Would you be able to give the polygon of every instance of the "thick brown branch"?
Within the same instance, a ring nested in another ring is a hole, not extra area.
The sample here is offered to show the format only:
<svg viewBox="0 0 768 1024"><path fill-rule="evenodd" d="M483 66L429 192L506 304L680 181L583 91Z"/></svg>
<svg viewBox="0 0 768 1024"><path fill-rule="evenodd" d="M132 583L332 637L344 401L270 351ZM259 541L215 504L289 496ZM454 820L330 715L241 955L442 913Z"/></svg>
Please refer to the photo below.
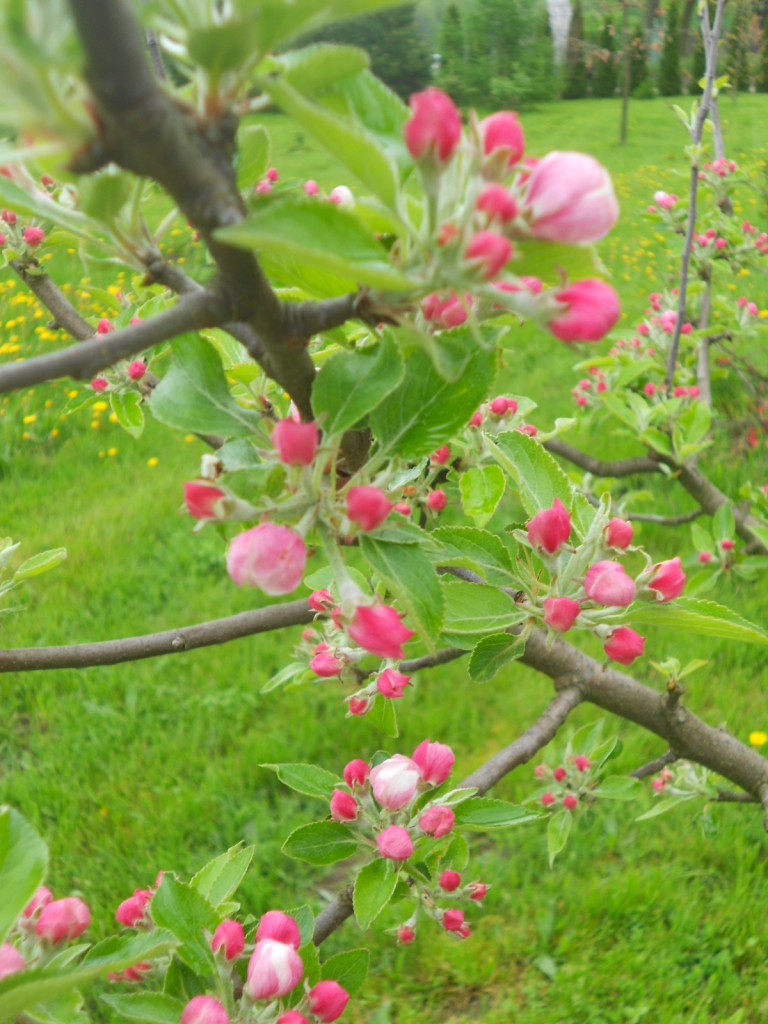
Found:
<svg viewBox="0 0 768 1024"><path fill-rule="evenodd" d="M622 477L636 474L655 473L661 472L662 468L658 460L647 456L641 456L618 460L602 460L587 454L559 439L555 438L543 444L545 448L553 454L561 457L595 476L602 477Z"/></svg>
<svg viewBox="0 0 768 1024"><path fill-rule="evenodd" d="M50 647L0 650L0 673L89 667L110 665L188 651L204 647L227 643L233 640L311 622L315 616L305 600L298 600L203 623L152 634L96 643Z"/></svg>
<svg viewBox="0 0 768 1024"><path fill-rule="evenodd" d="M84 341L94 337L95 329L83 318L58 287L48 276L21 260L14 260L9 264L19 277L53 316L57 325L65 330L78 341Z"/></svg>
<svg viewBox="0 0 768 1024"><path fill-rule="evenodd" d="M226 314L226 304L219 293L206 290L184 297L174 308L160 313L148 320L103 336L97 336L67 349L0 367L0 392L7 392L67 376L79 379L88 379L122 359L128 358L187 331L218 325Z"/></svg>

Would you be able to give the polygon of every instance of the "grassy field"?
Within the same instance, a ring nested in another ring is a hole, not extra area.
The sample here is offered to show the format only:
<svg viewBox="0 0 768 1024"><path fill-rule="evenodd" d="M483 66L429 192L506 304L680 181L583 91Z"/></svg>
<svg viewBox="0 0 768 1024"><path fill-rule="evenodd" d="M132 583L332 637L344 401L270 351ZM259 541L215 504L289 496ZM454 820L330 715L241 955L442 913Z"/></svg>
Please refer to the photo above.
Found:
<svg viewBox="0 0 768 1024"><path fill-rule="evenodd" d="M367 987L344 1017L354 1024L479 1021L485 1024L633 1024L637 1022L756 1022L768 1018L768 982L764 972L766 844L758 813L738 806L684 808L656 821L637 822L638 805L601 807L592 831L581 833L550 871L542 829L528 827L475 843L470 874L493 885L472 938L462 945L424 926L415 945L398 949L389 935L361 936L351 924L329 941L329 951L367 943L376 965ZM280 664L292 637L280 634L157 661L101 669L4 676L0 725L0 800L16 805L38 825L52 846L51 886L62 895L78 889L93 906L95 935L108 932L117 903L168 866L187 874L239 839L257 843L257 863L242 888L243 905L254 913L307 901L316 906L344 880L344 874L298 867L279 853L287 831L326 809L283 789L260 762L308 760L338 771L351 756L369 756L380 743L366 720L346 722L333 684L261 695L258 688ZM234 589L222 571L223 544L212 529L192 535L189 519L178 515L182 482L196 474L202 446L153 424L134 442L93 406L61 421L59 415L70 385L61 384L9 399L0 418L1 529L32 551L64 544L70 557L55 573L29 585L20 600L23 613L3 619L3 644L8 647L103 639L177 626L252 608L254 596ZM633 102L628 146L618 148L618 102L587 101L543 107L524 118L530 151L579 148L595 153L613 171L624 214L618 228L600 251L619 289L628 322L644 309L647 295L675 266L642 213L657 188L682 192L684 133L664 101ZM550 699L550 681L518 667L481 689L458 666L424 675L408 699L397 749L409 753L425 735L452 744L462 776L523 730ZM724 724L742 738L768 725L763 688L765 656L751 648L697 638L650 636L653 659L706 657L708 667L690 680L689 704L714 724ZM515 357L516 389L540 401L542 421L569 406L574 353L533 331ZM283 118L270 117L275 163L285 177L314 178L327 187L349 181ZM765 162L766 97L743 96L723 103L725 131L733 158ZM0 350L14 358L42 344L31 331L43 318L4 285ZM715 597L760 623L768 614L766 588L730 580ZM626 772L664 751L660 743L616 722L606 722L625 742L617 770ZM717 473L768 480L764 444L736 468L722 464ZM647 532L650 547L661 559L690 548L687 537ZM536 784L526 767L499 786L499 796L522 801ZM765 194L745 194L744 217L765 223ZM575 726L597 719L598 712L584 707L573 717ZM658 679L645 658L636 667L639 680ZM612 438L591 438L594 449L612 451ZM743 281L737 286L763 289L766 282ZM92 300L88 315L108 313Z"/></svg>

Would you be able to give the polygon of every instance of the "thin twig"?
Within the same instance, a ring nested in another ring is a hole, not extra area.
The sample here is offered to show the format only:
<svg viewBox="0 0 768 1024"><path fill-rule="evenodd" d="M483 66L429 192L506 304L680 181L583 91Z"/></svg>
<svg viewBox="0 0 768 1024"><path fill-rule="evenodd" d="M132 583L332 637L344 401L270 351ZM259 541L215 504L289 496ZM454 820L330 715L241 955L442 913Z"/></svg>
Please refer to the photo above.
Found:
<svg viewBox="0 0 768 1024"><path fill-rule="evenodd" d="M80 314L54 282L45 274L29 263L19 259L10 261L10 266L24 283L53 316L57 325L63 328L78 341L85 341L94 337L96 331Z"/></svg>
<svg viewBox="0 0 768 1024"><path fill-rule="evenodd" d="M670 749L665 754L629 773L630 777L638 779L643 779L655 774L668 765L678 760L678 754Z"/></svg>
<svg viewBox="0 0 768 1024"><path fill-rule="evenodd" d="M621 477L638 474L653 473L658 473L663 471L659 460L647 456L643 456L611 461L599 459L588 454L556 438L544 443L544 447L553 454L561 457L597 477Z"/></svg>
<svg viewBox="0 0 768 1024"><path fill-rule="evenodd" d="M673 527L683 525L693 521L705 514L703 509L700 508L695 511L677 516L666 516L648 513L630 513L627 517L630 521L651 523L664 526Z"/></svg>

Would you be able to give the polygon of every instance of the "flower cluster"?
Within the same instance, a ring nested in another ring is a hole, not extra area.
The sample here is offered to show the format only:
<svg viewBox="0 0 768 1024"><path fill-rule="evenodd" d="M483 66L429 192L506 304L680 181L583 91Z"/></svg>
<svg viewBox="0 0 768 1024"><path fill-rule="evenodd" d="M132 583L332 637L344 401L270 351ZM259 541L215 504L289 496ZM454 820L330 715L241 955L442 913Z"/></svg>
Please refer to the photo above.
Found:
<svg viewBox="0 0 768 1024"><path fill-rule="evenodd" d="M560 765L553 769L543 763L536 766L534 772L536 779L544 781L548 787L540 798L541 805L547 808L561 806L569 811L574 811L586 800L595 781L589 771L594 767L586 755L571 755L567 760L565 765Z"/></svg>
<svg viewBox="0 0 768 1024"><path fill-rule="evenodd" d="M4 225L0 234L0 247L7 247L22 256L28 255L30 251L38 248L45 240L45 231L36 225L27 225L22 227L15 212L11 210L3 209L0 213L0 221ZM13 254L6 253L7 258L14 258Z"/></svg>
<svg viewBox="0 0 768 1024"><path fill-rule="evenodd" d="M40 885L11 930L8 941L0 945L0 979L33 968L44 965L55 951L80 937L90 926L91 916L87 905L81 898L73 897L54 899L50 889Z"/></svg>

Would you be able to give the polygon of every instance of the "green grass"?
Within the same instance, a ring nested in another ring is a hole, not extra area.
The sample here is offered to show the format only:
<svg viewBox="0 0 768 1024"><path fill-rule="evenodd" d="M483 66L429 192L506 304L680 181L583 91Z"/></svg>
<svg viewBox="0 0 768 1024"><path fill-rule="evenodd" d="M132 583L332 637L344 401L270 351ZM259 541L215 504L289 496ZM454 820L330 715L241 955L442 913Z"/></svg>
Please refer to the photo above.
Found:
<svg viewBox="0 0 768 1024"><path fill-rule="evenodd" d="M305 759L338 771L350 757L371 755L380 741L365 721L344 721L339 691L331 684L261 696L258 688L283 661L291 636L263 637L174 657L110 668L4 676L0 730L0 800L16 805L40 827L52 846L51 886L60 894L79 889L93 906L95 935L108 933L117 903L165 867L189 874L211 856L242 839L257 844L257 863L242 888L243 904L252 913L307 901L316 906L345 879L344 872L302 868L282 857L279 846L292 827L325 813L324 807L284 790L259 763ZM637 805L601 807L590 832L580 832L550 872L542 829L529 827L475 842L469 875L493 884L471 939L462 945L423 924L415 945L401 950L379 930L364 939L351 924L328 941L329 951L367 942L376 965L368 985L344 1017L354 1024L479 1021L485 1024L626 1024L644 1021L747 1024L768 1015L764 957L768 926L761 896L767 866L760 817L752 808L681 809L658 821L636 822ZM58 420L65 386L59 385L7 400L0 423L3 531L22 541L27 554L48 546L67 545L70 558L56 572L30 584L19 599L24 613L3 619L3 644L9 647L102 639L174 627L251 608L254 595L233 589L222 570L223 543L212 529L192 535L188 518L178 515L182 482L195 474L202 448L152 423L138 443L86 411ZM660 243L641 244L650 231L642 213L656 187L679 192L683 134L664 101L632 103L629 146L617 147L618 103L603 101L552 105L524 117L530 152L581 147L597 154L614 172L625 216L603 248L631 323L669 262ZM392 748L408 752L426 735L452 744L462 776L520 733L550 699L551 682L518 666L485 688L471 684L460 666L425 673L404 703L403 736ZM764 657L758 649L699 638L648 633L652 659L705 657L709 665L690 680L689 704L714 724L724 724L741 737L767 725L762 684ZM533 331L508 363L517 387L541 402L543 423L568 405L574 353ZM347 180L283 118L269 117L277 165L284 177L315 178L327 188ZM761 158L767 98L745 96L722 104L730 152ZM767 618L768 598L761 586L730 581L716 596L759 623ZM662 744L629 725L609 721L625 742L617 770L630 770L663 750ZM525 767L499 785L499 796L522 801L536 785ZM673 555L687 539L647 530L649 545L660 557ZM745 215L759 223L765 219L764 199L755 193L745 196ZM737 472L764 479L765 455L760 450ZM637 665L637 678L656 684L646 658ZM613 451L613 438L587 438L597 450ZM584 707L574 717L575 726L601 716ZM28 351L30 322L16 329ZM679 508L679 495L667 489L669 511ZM30 426L19 425L21 414L39 416ZM3 321L15 315L5 296ZM734 472L723 459L720 477Z"/></svg>

